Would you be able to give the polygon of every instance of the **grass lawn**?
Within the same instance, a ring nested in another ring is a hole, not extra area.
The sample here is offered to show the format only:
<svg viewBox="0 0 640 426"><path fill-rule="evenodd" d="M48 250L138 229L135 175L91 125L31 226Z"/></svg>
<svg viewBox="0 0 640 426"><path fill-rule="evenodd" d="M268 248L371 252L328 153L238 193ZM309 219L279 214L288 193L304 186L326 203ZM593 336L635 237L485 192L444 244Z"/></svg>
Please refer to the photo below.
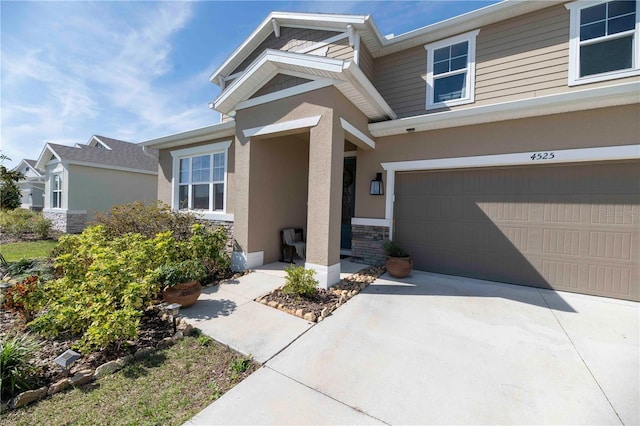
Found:
<svg viewBox="0 0 640 426"><path fill-rule="evenodd" d="M28 259L40 257L45 257L49 255L50 252L58 242L54 240L40 240L38 241L31 241L0 244L0 252L8 263L22 259Z"/></svg>
<svg viewBox="0 0 640 426"><path fill-rule="evenodd" d="M181 425L259 367L230 349L213 341L206 345L201 344L203 338L186 337L171 348L165 349L127 366L115 374L109 375L82 387L59 393L31 405L2 414L0 420L3 425L55 425L59 424L90 425L104 424L115 425Z"/></svg>

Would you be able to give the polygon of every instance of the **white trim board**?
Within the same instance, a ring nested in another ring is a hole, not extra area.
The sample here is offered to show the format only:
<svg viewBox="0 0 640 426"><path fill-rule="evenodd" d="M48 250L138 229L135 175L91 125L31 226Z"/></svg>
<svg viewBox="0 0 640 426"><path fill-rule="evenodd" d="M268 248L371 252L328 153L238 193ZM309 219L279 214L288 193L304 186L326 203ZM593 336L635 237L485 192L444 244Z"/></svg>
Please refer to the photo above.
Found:
<svg viewBox="0 0 640 426"><path fill-rule="evenodd" d="M243 130L244 136L248 138L265 135L307 128L314 127L319 123L321 116L312 116L299 119L282 122L281 123L271 124Z"/></svg>
<svg viewBox="0 0 640 426"><path fill-rule="evenodd" d="M333 80L329 79L320 79L281 90L264 95L242 101L236 105L236 111L282 99L293 96L334 85Z"/></svg>
<svg viewBox="0 0 640 426"><path fill-rule="evenodd" d="M356 141L351 141L360 148L364 150L371 150L375 149L375 141L370 138L346 120L344 118L340 117L341 126L345 131L356 139Z"/></svg>
<svg viewBox="0 0 640 426"><path fill-rule="evenodd" d="M352 225L369 226L390 227L391 223L389 219L371 218L362 218L352 217L351 222Z"/></svg>
<svg viewBox="0 0 640 426"><path fill-rule="evenodd" d="M545 151L526 152L492 155L408 161L390 162L381 164L386 171L385 219L391 224L393 223L393 204L395 200L395 172L402 171L438 170L508 166L531 166L553 164L560 164L580 162L589 162L640 159L640 144L632 145L559 150L550 149ZM393 239L393 226L389 228L389 239Z"/></svg>
<svg viewBox="0 0 640 426"><path fill-rule="evenodd" d="M339 263L330 266L314 264L313 263L305 262L305 269L313 269L316 273L316 279L318 280L320 288L327 289L340 281L340 276L341 264Z"/></svg>
<svg viewBox="0 0 640 426"><path fill-rule="evenodd" d="M619 160L634 159L640 159L640 144L629 145L589 148L538 151L480 156L446 158L382 163L382 167L388 171L406 171L487 167L506 166L557 164L555 163L585 162ZM532 155L548 153L546 159L533 160Z"/></svg>

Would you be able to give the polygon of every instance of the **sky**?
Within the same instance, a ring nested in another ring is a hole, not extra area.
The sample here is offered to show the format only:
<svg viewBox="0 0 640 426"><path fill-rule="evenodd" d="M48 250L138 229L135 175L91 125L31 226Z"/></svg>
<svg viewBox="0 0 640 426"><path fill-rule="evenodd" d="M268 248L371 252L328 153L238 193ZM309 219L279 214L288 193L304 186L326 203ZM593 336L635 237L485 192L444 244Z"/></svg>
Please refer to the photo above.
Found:
<svg viewBox="0 0 640 426"><path fill-rule="evenodd" d="M251 33L273 11L308 12L371 15L382 34L400 34L495 3L491 0L389 1L145 1L0 1L0 151L12 159L3 165L14 168L22 158L37 159L46 142L68 145L87 142L95 134L137 143L141 141L219 123L219 115L207 105L219 94L220 89L209 81L209 76Z"/></svg>

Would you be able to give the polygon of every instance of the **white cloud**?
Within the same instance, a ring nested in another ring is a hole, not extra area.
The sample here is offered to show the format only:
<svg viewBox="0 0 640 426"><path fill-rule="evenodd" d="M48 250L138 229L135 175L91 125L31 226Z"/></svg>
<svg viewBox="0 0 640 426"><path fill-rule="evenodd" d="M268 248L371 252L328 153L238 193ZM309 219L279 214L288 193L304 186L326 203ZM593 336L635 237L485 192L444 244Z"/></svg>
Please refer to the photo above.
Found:
<svg viewBox="0 0 640 426"><path fill-rule="evenodd" d="M22 158L38 157L45 141L60 143L86 142L93 133L134 141L210 124L216 121L216 114L207 110L206 104L192 105L186 97L175 96L187 89L192 90L196 84L188 75L183 81L171 83L172 64L170 58L175 37L192 17L194 4L189 2L93 3L32 3L20 33L2 34L2 102L0 136L2 142L1 149L17 163ZM200 82L204 90L208 82L205 76ZM4 20L8 9L3 7Z"/></svg>

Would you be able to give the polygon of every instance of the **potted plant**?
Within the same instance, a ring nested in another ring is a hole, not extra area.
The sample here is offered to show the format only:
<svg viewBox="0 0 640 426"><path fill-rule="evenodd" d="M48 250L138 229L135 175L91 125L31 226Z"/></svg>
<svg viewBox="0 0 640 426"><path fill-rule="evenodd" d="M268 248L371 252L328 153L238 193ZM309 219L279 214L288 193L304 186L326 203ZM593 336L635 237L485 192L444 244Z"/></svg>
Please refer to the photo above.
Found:
<svg viewBox="0 0 640 426"><path fill-rule="evenodd" d="M383 243L383 249L387 257L385 264L385 266L390 275L397 278L403 278L408 276L412 270L413 263L408 253L401 248L398 244L393 241L388 240Z"/></svg>
<svg viewBox="0 0 640 426"><path fill-rule="evenodd" d="M168 263L158 268L155 275L156 282L163 286L163 297L166 302L171 303L179 303L183 309L195 304L203 288L199 282L207 276L207 272L205 268L200 262L193 260Z"/></svg>

